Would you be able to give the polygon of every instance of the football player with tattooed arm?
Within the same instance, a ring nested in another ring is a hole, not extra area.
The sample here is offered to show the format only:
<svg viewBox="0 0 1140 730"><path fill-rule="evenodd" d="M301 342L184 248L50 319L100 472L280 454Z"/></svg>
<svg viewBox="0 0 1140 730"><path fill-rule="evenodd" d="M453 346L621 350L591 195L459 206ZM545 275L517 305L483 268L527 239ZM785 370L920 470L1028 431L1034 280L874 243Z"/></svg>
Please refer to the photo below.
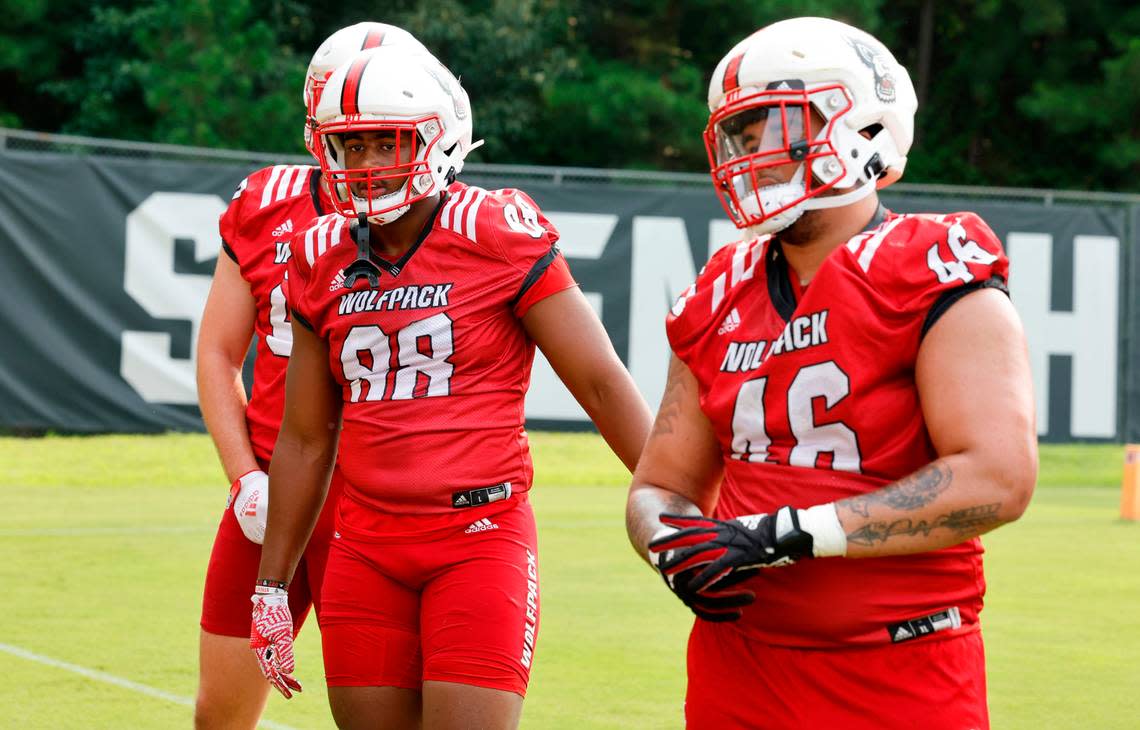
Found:
<svg viewBox="0 0 1140 730"><path fill-rule="evenodd" d="M973 213L901 215L883 209L875 191L900 178L912 139L916 99L908 74L878 40L854 27L822 18L797 18L765 27L735 46L716 68L709 89L710 120L705 134L716 191L745 238L717 252L666 318L673 356L663 401L630 489L626 524L634 548L660 572L669 588L697 615L688 643L686 717L689 728L913 728L959 730L988 727L983 648L979 625L984 587L979 535L1020 517L1031 497L1037 468L1034 407L1024 334L1006 291L1008 260L993 232Z"/></svg>
<svg viewBox="0 0 1140 730"><path fill-rule="evenodd" d="M289 243L295 230L333 209L317 166L276 165L256 171L243 180L219 224L224 243L207 300L197 347L199 405L232 489L218 529L208 565L200 624L199 685L195 708L195 725L199 728L254 728L261 715L270 689L248 649L250 584L256 579L268 506L268 466L282 417L285 374L293 340L284 295ZM330 72L365 47L400 44L423 48L407 31L386 24L365 22L341 29L324 41L311 59L304 84L303 99L310 117ZM306 550L291 599L295 630L299 630L312 604L320 614L319 588L332 527L331 509L325 511ZM242 364L255 333L258 339L251 397L247 401L242 380ZM305 142L314 155L310 126L305 124ZM339 478L333 481L331 505L340 489Z"/></svg>
<svg viewBox="0 0 1140 730"><path fill-rule="evenodd" d="M254 602L251 642L265 674L286 696L300 688L295 679L289 597L296 586L296 565L321 508L334 458L345 480L322 589L321 634L331 710L340 728L517 728L536 648L541 611L536 530L528 493L534 476L524 421L524 402L536 345L631 472L649 433L651 414L557 248L558 233L526 193L514 189L488 190L454 181L471 146L472 114L465 92L450 71L431 58L394 47L366 51L333 72L316 111L316 141L336 212L319 218L292 239L288 294L294 341L287 377L285 415L269 473L273 495Z"/></svg>

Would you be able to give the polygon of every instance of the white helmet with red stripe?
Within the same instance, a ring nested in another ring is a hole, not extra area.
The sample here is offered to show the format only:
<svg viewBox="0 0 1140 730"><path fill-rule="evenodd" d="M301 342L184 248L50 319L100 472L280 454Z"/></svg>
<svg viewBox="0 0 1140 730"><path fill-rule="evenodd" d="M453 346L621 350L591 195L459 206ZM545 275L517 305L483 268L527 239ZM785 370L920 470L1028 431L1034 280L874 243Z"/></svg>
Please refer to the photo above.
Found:
<svg viewBox="0 0 1140 730"><path fill-rule="evenodd" d="M912 139L917 99L908 73L881 42L863 31L831 19L804 17L783 21L764 27L736 45L719 63L710 82L708 100L711 115L704 135L714 185L725 208L737 226L759 234L777 232L793 224L806 210L845 206L901 178ZM790 179L776 169L797 165Z"/></svg>
<svg viewBox="0 0 1140 730"><path fill-rule="evenodd" d="M389 223L404 214L412 203L445 189L462 169L465 155L481 143L472 143L472 116L467 94L453 74L430 54L404 46L386 46L362 52L335 70L329 78L315 112L315 134L322 170L339 212L351 218L363 212L374 223ZM344 135L354 132L390 134L395 148L395 163L389 166L346 169ZM401 183L397 191L386 193L384 180Z"/></svg>
<svg viewBox="0 0 1140 730"><path fill-rule="evenodd" d="M302 98L306 108L306 122L304 135L306 148L319 160L321 155L315 146L312 133L312 121L324 87L333 71L361 51L375 47L397 45L410 46L428 54L427 49L409 32L397 26L375 22L361 22L340 29L326 38L313 55L307 69Z"/></svg>

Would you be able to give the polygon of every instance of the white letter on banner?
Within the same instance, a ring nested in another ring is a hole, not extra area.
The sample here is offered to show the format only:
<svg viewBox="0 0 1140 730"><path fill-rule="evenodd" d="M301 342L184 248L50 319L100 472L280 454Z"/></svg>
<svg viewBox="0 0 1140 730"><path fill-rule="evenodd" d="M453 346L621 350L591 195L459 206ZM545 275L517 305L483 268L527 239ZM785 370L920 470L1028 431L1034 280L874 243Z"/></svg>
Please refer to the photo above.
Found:
<svg viewBox="0 0 1140 730"><path fill-rule="evenodd" d="M120 374L148 403L192 404L197 402L195 373L197 336L203 308L211 282L211 276L174 273L175 238L194 239L196 261L203 262L217 257L221 244L216 222L227 206L215 195L155 192L126 217L125 271L124 290L153 318L191 320L191 347L189 359L173 359L170 354L171 336L167 333L123 331Z"/></svg>
<svg viewBox="0 0 1140 730"><path fill-rule="evenodd" d="M631 290L629 328L629 370L653 411L657 408L663 394L671 352L665 332L665 317L675 299L695 281L695 271L684 222L681 218L638 216L633 219L632 236Z"/></svg>
<svg viewBox="0 0 1140 730"><path fill-rule="evenodd" d="M567 258L590 259L600 259L619 220L614 214L574 213L547 211L546 215L560 234L558 246ZM525 410L526 418L589 422L588 417L555 373L541 351L537 349L532 369L531 384L526 396ZM584 292L586 298L600 318L602 314L603 298L600 292Z"/></svg>
<svg viewBox="0 0 1140 730"><path fill-rule="evenodd" d="M1106 236L1080 235L1074 237L1073 312L1055 312L1050 309L1053 237L1049 234L1011 232L1006 239L1011 263L1011 297L1025 324L1036 394L1038 433L1044 435L1048 432L1049 386L1049 355L1068 355L1072 356L1071 412L1070 435L1074 437L1095 437L1112 438L1116 436L1117 382L1119 238Z"/></svg>
<svg viewBox="0 0 1140 730"><path fill-rule="evenodd" d="M708 254L710 258L721 248L731 243L739 241L744 237L742 233L731 221L723 219L714 219L709 221L709 235Z"/></svg>

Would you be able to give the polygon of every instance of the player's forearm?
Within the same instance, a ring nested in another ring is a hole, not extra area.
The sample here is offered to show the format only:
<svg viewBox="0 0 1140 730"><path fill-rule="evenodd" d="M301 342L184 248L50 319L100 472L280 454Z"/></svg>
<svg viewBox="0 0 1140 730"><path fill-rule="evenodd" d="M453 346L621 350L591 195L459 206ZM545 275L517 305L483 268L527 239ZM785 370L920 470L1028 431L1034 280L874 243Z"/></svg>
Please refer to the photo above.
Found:
<svg viewBox="0 0 1140 730"><path fill-rule="evenodd" d="M577 399L589 416L606 442L631 473L636 469L637 464L650 432L653 418L650 409L626 370L619 363L612 373L600 378L584 393L576 394Z"/></svg>
<svg viewBox="0 0 1140 730"><path fill-rule="evenodd" d="M1028 504L1036 478L1036 462L1007 454L1002 458L989 458L967 452L940 458L912 474L873 492L836 502L836 510L847 539L847 557L858 558L925 552L957 544L1019 518Z"/></svg>
<svg viewBox="0 0 1140 730"><path fill-rule="evenodd" d="M235 365L230 357L220 353L199 350L197 376L199 404L203 419L213 441L228 481L232 482L239 477L259 467L253 452L245 416L247 401L242 380L240 363Z"/></svg>
<svg viewBox="0 0 1140 730"><path fill-rule="evenodd" d="M329 439L306 440L283 430L276 446L270 468L270 495L268 521L258 577L287 582L291 579L323 506L336 453L336 436L334 432Z"/></svg>
<svg viewBox="0 0 1140 730"><path fill-rule="evenodd" d="M679 494L650 484L638 483L636 479L628 495L626 511L626 529L631 544L640 557L648 562L648 543L666 527L660 520L661 513L691 515L700 515L701 511L695 503Z"/></svg>

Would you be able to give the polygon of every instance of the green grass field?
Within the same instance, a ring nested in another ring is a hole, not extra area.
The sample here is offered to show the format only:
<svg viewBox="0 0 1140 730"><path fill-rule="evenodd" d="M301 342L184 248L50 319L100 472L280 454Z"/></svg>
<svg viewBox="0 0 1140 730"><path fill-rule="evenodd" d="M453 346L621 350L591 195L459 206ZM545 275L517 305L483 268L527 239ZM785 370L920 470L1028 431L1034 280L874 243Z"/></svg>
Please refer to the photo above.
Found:
<svg viewBox="0 0 1140 730"><path fill-rule="evenodd" d="M209 440L200 434L155 437L0 439L0 728L168 728L191 727L201 586L213 534L227 491ZM989 591L984 619L994 728L1136 728L1140 719L1140 526L1118 518L1121 446L1081 445L1043 448L1040 486L1024 519L985 538ZM536 664L522 724L524 728L680 728L684 681L683 652L691 616L635 556L625 540L622 516L627 475L595 435L533 434L544 610ZM306 693L288 703L274 695L265 716L265 728L332 728L323 686L318 633L313 624L299 638L298 674Z"/></svg>

